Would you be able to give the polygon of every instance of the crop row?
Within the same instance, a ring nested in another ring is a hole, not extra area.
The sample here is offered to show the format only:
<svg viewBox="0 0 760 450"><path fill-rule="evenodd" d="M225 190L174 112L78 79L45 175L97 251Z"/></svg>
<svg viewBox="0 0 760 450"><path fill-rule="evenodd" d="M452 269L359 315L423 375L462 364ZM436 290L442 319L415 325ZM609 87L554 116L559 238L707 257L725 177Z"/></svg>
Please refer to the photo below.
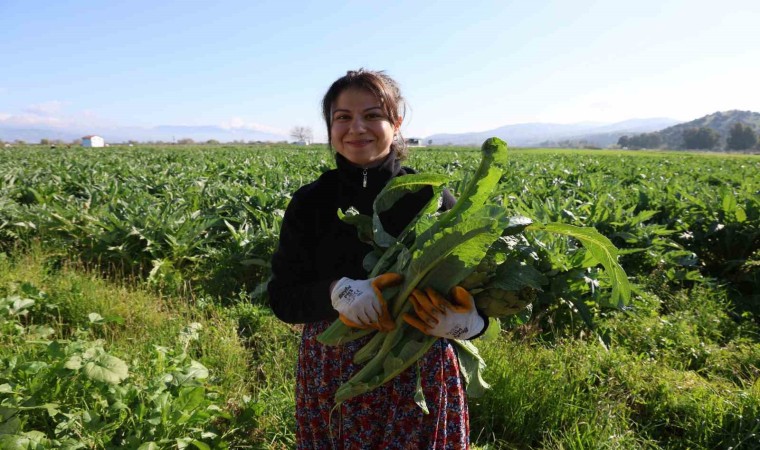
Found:
<svg viewBox="0 0 760 450"><path fill-rule="evenodd" d="M327 148L257 147L180 148L176 147L43 150L31 148L0 153L0 247L6 250L38 239L49 248L60 249L63 259L73 255L110 273L129 273L169 290L224 298L260 288L269 275L268 261L276 245L280 221L292 192L334 165ZM561 222L597 228L623 251L622 264L631 277L658 272L671 283L699 281L707 277L730 283L743 298L760 289L757 271L760 243L760 158L721 157L674 153L648 154L533 150L511 152L509 173L503 177L498 194L504 206L541 222ZM414 152L409 163L422 172L449 174L455 195L478 161L478 152L468 149L425 149ZM545 242L560 267L566 242Z"/></svg>

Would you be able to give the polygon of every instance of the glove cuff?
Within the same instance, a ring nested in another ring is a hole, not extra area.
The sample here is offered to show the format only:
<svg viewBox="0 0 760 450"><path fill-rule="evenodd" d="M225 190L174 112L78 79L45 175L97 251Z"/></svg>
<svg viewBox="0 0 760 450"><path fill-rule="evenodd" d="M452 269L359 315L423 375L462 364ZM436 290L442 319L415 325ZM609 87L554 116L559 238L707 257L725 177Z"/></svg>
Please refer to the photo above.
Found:
<svg viewBox="0 0 760 450"><path fill-rule="evenodd" d="M339 310L337 311L342 312L341 306L345 305L346 301L344 297L346 296L351 289L351 285L355 280L347 277L343 277L336 282L330 294L331 299L331 303L334 309Z"/></svg>
<svg viewBox="0 0 760 450"><path fill-rule="evenodd" d="M330 292L330 296L333 297L340 287L341 287L346 283L352 281L354 281L347 277L343 277L336 281Z"/></svg>
<svg viewBox="0 0 760 450"><path fill-rule="evenodd" d="M490 322L489 317L479 313L479 311L478 310L478 315L482 321L483 322L483 326L481 330L465 340L472 340L478 338L484 334L488 328L490 324Z"/></svg>
<svg viewBox="0 0 760 450"><path fill-rule="evenodd" d="M485 322L483 318L476 312L476 316L473 320L471 333L466 336L462 336L460 339L469 340L478 335L485 329Z"/></svg>

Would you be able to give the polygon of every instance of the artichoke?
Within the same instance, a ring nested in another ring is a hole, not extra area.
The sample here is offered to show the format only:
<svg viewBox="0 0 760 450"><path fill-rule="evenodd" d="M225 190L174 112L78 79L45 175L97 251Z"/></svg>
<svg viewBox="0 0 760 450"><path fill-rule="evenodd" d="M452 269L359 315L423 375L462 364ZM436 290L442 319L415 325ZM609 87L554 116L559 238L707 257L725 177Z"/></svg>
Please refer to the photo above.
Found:
<svg viewBox="0 0 760 450"><path fill-rule="evenodd" d="M497 288L491 288L485 289L475 295L476 307L489 317L501 318L516 314L523 310L534 301L537 296L537 291L529 287L525 287L517 291L509 291Z"/></svg>

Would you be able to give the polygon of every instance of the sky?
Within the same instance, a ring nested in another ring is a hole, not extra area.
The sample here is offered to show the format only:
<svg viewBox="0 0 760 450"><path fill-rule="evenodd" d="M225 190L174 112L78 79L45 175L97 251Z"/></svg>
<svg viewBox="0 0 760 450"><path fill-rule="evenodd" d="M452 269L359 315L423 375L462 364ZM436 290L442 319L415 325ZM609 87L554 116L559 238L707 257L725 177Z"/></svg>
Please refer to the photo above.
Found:
<svg viewBox="0 0 760 450"><path fill-rule="evenodd" d="M594 0L343 1L231 0L209 1L101 0L0 0L0 125L72 127L181 125L239 127L287 135L294 126L311 126L317 141L327 138L319 102L330 84L348 70L362 68L384 71L398 81L409 106L401 132L408 137L490 130L505 125L534 122L559 123L596 122L610 123L635 118L664 117L687 121L715 112L734 109L760 111L760 1Z"/></svg>

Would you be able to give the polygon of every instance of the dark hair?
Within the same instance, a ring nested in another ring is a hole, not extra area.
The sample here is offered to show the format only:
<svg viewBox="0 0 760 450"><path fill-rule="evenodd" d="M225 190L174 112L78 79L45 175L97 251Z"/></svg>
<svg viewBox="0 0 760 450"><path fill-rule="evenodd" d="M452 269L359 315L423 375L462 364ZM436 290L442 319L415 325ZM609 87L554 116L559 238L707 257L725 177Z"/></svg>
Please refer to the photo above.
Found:
<svg viewBox="0 0 760 450"><path fill-rule="evenodd" d="M329 88L322 101L322 112L327 128L328 144L331 148L331 138L332 108L339 95L346 89L353 88L368 91L379 100L386 115L393 124L399 123L399 119L403 119L406 112L406 104L396 81L382 71L373 71L360 69L355 71L348 71L346 75L336 80ZM395 150L398 158L402 159L406 158L408 151L405 141L399 130L391 145L391 149Z"/></svg>

